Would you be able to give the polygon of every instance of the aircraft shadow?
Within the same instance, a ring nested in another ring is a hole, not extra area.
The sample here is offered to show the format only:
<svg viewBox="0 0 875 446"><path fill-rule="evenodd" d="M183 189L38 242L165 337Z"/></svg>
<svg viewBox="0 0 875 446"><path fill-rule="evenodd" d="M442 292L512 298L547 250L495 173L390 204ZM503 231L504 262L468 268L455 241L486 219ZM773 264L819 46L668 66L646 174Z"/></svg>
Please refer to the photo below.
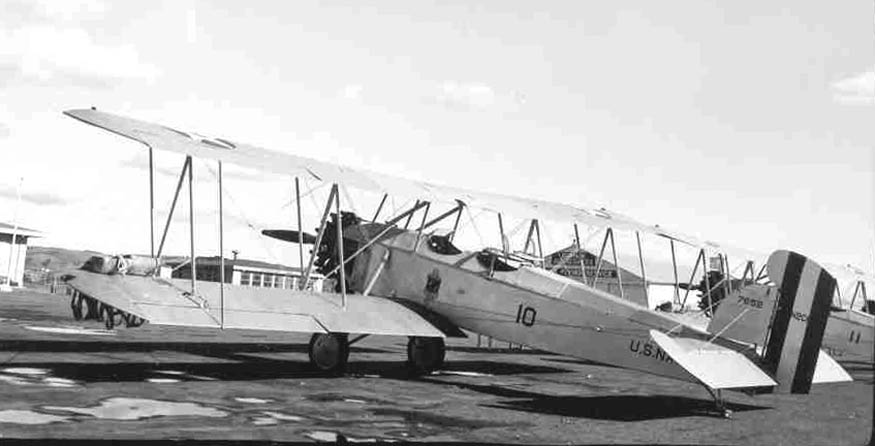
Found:
<svg viewBox="0 0 875 446"><path fill-rule="evenodd" d="M487 407L567 417L617 421L638 421L695 416L723 416L716 411L713 400L669 395L618 395L596 396L556 396L498 386L466 383L452 383L457 387L509 399L492 404L483 404ZM727 408L735 412L770 409L769 407L727 402Z"/></svg>
<svg viewBox="0 0 875 446"><path fill-rule="evenodd" d="M175 362L171 361L153 362L116 362L94 363L60 362L16 362L10 366L48 369L52 376L69 379L82 383L111 382L142 382L156 378L166 378L182 381L241 381L285 379L324 378L324 374L313 369L306 360L295 361L245 356L240 362ZM550 367L487 361L454 361L444 370L495 375L502 375L548 373L567 373L572 371ZM410 374L403 360L393 361L351 361L347 368L346 378L373 376L382 378L408 380L417 378ZM228 355L228 359L238 359L239 355ZM444 384L441 380L435 383Z"/></svg>
<svg viewBox="0 0 875 446"><path fill-rule="evenodd" d="M69 341L61 341L28 340L24 341L0 341L0 350L22 352L83 353L151 352L165 350L208 356L245 352L254 353L307 353L309 345L297 343L273 343L239 342L235 343L221 342L131 342ZM350 347L351 353L385 353L391 351L374 348L355 346Z"/></svg>
<svg viewBox="0 0 875 446"><path fill-rule="evenodd" d="M524 355L546 355L551 356L556 354L551 352L533 349L512 349L497 347L480 347L458 346L451 346L447 345L445 350L449 351L466 353L489 354L501 354Z"/></svg>

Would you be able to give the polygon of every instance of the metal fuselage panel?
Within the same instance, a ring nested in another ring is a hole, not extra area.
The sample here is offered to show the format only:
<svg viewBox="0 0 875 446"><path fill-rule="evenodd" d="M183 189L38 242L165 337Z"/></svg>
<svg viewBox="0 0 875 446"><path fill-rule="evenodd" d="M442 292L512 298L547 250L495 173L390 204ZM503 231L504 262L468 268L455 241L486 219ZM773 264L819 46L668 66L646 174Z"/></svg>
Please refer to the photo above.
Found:
<svg viewBox="0 0 875 446"><path fill-rule="evenodd" d="M875 334L873 327L873 315L847 310L843 312L831 314L827 322L823 342L823 349L837 360L844 361L850 361L873 362L873 346Z"/></svg>
<svg viewBox="0 0 875 446"><path fill-rule="evenodd" d="M705 338L707 334L668 316L656 313L559 275L531 267L523 267L515 271L489 273L472 252L450 255L437 254L429 249L424 237L417 245L415 233L405 232L376 244L367 257L358 260L352 279L361 283L376 270L386 251L390 251L389 259L370 292L375 295L413 300L446 317L453 323L465 329L502 340L603 363L689 381L697 380L676 363L650 339L649 330L654 329Z"/></svg>

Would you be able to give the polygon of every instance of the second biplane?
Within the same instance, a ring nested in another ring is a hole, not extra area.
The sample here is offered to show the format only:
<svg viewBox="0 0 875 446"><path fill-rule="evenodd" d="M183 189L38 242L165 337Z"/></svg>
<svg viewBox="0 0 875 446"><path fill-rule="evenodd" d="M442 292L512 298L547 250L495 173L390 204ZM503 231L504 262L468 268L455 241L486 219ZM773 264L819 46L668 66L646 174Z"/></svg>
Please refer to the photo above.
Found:
<svg viewBox="0 0 875 446"><path fill-rule="evenodd" d="M191 280L161 278L157 273L165 237L155 253L154 228L151 237L152 256L147 259L142 274L134 274L136 259L115 259L124 268L99 272L82 269L71 272L68 282L75 291L74 306L99 301L109 325L128 320L170 325L271 330L313 333L309 347L310 360L318 369L331 373L342 373L349 358L349 346L368 335L408 336L408 362L416 373L428 373L442 366L445 356L444 337L465 336L463 329L507 341L584 359L703 384L723 411L723 389L770 388L785 392L807 393L812 383L851 380L847 373L820 349L836 279L812 261L794 252L778 251L770 256L767 269L775 288L753 284L733 292L718 309L707 330L695 328L666 313L653 311L539 267L537 257L515 254L506 248L463 251L452 243L459 220L466 207L478 207L534 219L546 217L571 223L582 222L609 227L662 233L621 215L606 211L471 191L396 178L271 151L225 139L204 136L91 109L65 111L68 116L147 145L151 153L153 148L183 153L187 157L175 191L178 198L186 174L191 189L193 156L218 161L220 192L222 163L228 162L285 175L331 184L330 192L316 235L304 234L298 196L298 231L275 231L268 235L299 243L301 266L306 265L303 285L314 269L337 280L336 293L228 286L222 264L218 283L197 280L193 241L191 248ZM382 202L371 222L341 210L339 184L383 194ZM393 218L378 222L386 195L401 190L421 196L416 204ZM428 231L437 223L454 219L453 230L441 235ZM429 220L429 210L443 202L452 208ZM305 263L303 245L313 243L313 255ZM417 212L422 217L415 229L406 229ZM223 251L220 198L219 253Z"/></svg>

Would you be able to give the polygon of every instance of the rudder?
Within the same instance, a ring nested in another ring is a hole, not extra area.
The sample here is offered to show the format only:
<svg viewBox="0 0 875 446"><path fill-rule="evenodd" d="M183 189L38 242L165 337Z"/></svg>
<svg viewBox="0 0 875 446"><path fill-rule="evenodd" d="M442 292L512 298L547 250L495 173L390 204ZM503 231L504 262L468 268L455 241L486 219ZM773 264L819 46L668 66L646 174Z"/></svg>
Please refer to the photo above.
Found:
<svg viewBox="0 0 875 446"><path fill-rule="evenodd" d="M835 280L827 271L811 260L795 252L781 250L773 253L768 260L768 275L778 288L778 299L764 354L764 368L773 375L778 383L777 392L808 393L812 382L836 284Z"/></svg>

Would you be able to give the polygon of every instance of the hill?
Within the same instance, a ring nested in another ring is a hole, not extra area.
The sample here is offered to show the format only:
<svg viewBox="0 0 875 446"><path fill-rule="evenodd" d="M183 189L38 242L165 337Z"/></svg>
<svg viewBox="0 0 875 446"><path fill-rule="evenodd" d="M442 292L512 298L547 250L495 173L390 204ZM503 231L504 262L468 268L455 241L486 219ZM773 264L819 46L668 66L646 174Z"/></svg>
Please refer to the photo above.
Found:
<svg viewBox="0 0 875 446"><path fill-rule="evenodd" d="M51 247L31 246L28 247L25 265L25 269L31 271L40 271L44 268L54 272L77 268L84 264L91 256L102 255L101 253L95 251L85 250L72 250L61 248Z"/></svg>

